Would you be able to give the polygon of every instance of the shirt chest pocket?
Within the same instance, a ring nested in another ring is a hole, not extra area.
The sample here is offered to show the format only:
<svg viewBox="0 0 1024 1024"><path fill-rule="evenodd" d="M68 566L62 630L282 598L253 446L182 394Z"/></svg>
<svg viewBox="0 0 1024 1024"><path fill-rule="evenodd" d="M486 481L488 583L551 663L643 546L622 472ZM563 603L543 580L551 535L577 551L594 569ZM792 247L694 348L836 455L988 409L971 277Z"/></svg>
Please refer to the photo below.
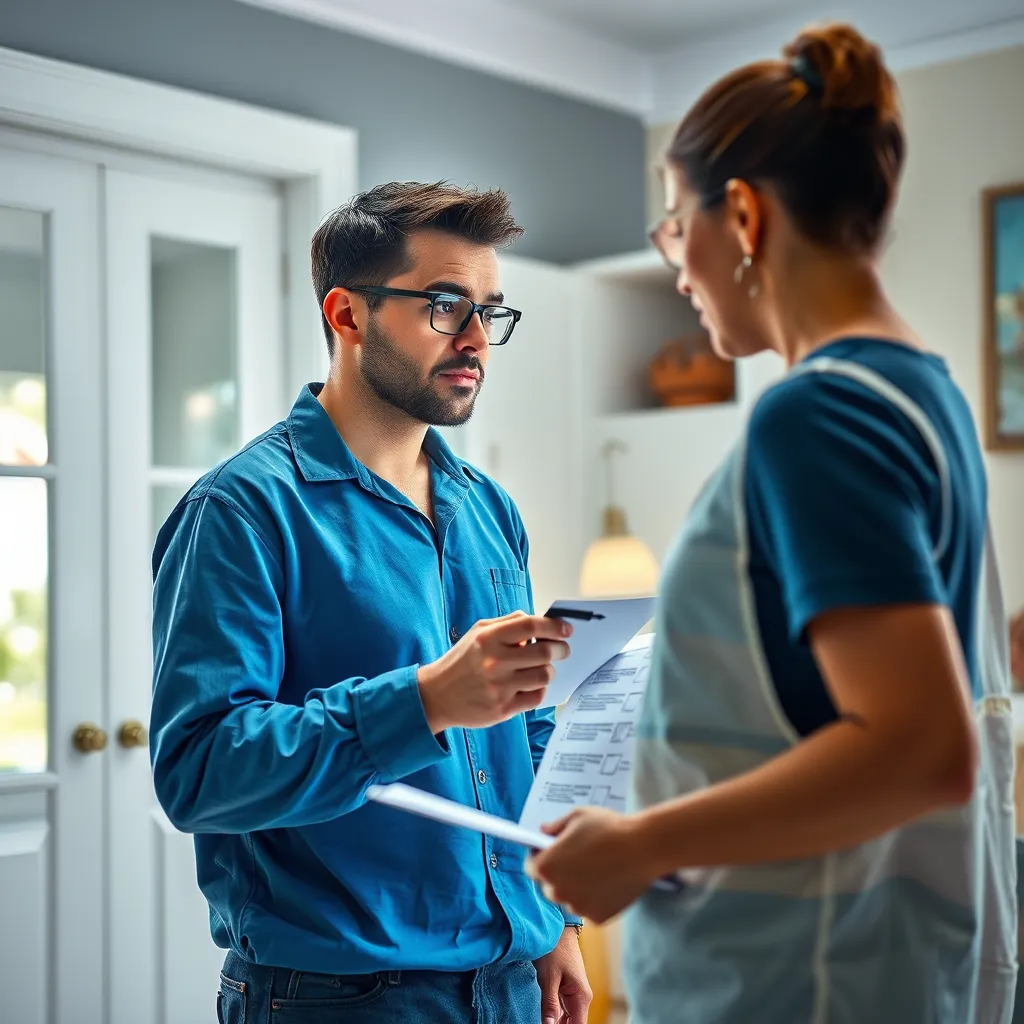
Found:
<svg viewBox="0 0 1024 1024"><path fill-rule="evenodd" d="M496 601L496 614L500 617L515 611L531 612L527 573L521 569L499 568L491 568L490 573Z"/></svg>

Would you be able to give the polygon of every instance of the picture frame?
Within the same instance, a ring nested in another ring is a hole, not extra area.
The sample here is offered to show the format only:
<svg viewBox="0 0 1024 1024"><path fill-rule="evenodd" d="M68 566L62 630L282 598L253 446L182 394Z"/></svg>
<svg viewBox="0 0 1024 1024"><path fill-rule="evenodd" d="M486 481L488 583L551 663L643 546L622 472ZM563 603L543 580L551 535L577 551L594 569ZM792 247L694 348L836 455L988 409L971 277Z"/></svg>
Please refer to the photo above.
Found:
<svg viewBox="0 0 1024 1024"><path fill-rule="evenodd" d="M986 189L982 192L983 236L983 362L985 447L991 451L1024 451L1024 182Z"/></svg>

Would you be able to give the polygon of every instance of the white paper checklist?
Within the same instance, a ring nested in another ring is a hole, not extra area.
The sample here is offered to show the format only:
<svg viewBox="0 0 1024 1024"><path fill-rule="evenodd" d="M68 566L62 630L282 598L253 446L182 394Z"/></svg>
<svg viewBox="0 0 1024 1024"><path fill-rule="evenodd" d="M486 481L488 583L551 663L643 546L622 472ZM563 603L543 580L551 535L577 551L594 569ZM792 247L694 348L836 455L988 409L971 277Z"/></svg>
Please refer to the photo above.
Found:
<svg viewBox="0 0 1024 1024"><path fill-rule="evenodd" d="M530 832L539 831L541 825L559 819L576 807L587 806L603 807L625 813L630 772L635 742L635 726L650 672L653 635L638 636L576 689L567 705L560 712L520 820L520 826Z"/></svg>
<svg viewBox="0 0 1024 1024"><path fill-rule="evenodd" d="M558 706L568 701L579 687L612 658L629 645L630 641L650 620L654 613L655 598L636 598L602 600L586 599L568 599L554 602L545 614L550 617L562 617L573 626L573 635L568 640L570 655L566 660L554 664L555 676L546 693L542 707Z"/></svg>

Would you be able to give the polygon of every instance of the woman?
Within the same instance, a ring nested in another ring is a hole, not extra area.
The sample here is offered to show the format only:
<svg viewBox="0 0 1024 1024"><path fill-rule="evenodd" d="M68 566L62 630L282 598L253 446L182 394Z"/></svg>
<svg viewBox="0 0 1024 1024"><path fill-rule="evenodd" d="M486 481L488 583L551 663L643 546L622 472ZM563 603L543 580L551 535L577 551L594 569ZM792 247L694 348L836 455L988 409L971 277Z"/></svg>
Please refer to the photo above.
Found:
<svg viewBox="0 0 1024 1024"><path fill-rule="evenodd" d="M651 677L638 732L630 816L585 809L549 827L557 842L529 862L550 896L601 922L635 901L625 939L627 988L636 1024L888 1024L1002 1022L1010 1019L1016 967L1011 730L1005 624L987 531L986 480L970 410L945 368L886 299L876 270L903 163L904 139L894 84L876 48L846 25L801 33L778 60L743 67L716 83L682 120L667 155L667 217L654 236L723 356L740 359L769 348L783 355L790 372L757 402L744 436L701 493L664 568ZM673 895L651 882L674 871L686 885Z"/></svg>

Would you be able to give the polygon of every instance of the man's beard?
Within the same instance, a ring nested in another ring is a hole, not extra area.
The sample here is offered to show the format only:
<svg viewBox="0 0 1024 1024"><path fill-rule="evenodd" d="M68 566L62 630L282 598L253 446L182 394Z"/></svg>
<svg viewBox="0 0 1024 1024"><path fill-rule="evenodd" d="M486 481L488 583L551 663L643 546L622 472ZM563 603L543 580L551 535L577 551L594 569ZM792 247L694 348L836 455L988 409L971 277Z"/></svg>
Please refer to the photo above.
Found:
<svg viewBox="0 0 1024 1024"><path fill-rule="evenodd" d="M448 360L434 367L425 381L422 377L420 367L401 350L390 336L371 318L365 327L362 370L366 381L379 398L417 421L435 426L452 427L464 425L472 415L484 374L482 366L476 356L466 355ZM431 380L440 373L459 369L476 371L480 376L471 398L465 393L470 389L460 389L449 397L439 394Z"/></svg>

